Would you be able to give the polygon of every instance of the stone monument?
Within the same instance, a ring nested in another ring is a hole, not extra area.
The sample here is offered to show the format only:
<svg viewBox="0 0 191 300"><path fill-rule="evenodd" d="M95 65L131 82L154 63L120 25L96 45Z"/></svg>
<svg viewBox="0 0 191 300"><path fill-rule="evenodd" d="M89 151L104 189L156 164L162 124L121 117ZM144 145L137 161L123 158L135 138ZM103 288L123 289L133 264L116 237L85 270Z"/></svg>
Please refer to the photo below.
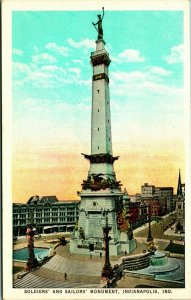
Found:
<svg viewBox="0 0 191 300"><path fill-rule="evenodd" d="M98 15L98 22L93 24L98 32L98 37L96 41L96 51L92 52L90 57L93 70L92 83L92 104L91 127L91 155L81 154L90 162L90 166L87 178L82 184L82 191L78 193L81 198L81 202L79 210L79 219L70 242L70 253L99 255L104 252L105 247L104 243L103 228L106 224L106 219L108 219L108 224L111 228L110 233L109 251L110 255L116 256L124 252L129 253L135 249L136 244L129 226L129 218L124 209L123 203L125 194L122 190L120 181L117 181L113 165L118 158L112 154L112 147L110 106L109 83L109 66L111 61L108 53L105 48L105 42L103 38L103 31L102 24L104 13L103 7L103 16Z"/></svg>

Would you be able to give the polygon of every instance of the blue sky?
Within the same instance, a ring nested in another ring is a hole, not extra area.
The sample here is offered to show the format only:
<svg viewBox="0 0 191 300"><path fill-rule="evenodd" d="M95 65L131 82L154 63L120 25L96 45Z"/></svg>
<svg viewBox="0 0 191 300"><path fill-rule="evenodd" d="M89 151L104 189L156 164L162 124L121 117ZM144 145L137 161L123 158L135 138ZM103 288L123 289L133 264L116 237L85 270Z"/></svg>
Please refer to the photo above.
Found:
<svg viewBox="0 0 191 300"><path fill-rule="evenodd" d="M73 176L75 180L73 197L83 178L86 174L88 169L87 163L80 157L80 152L89 153L90 149L91 86L92 68L90 64L90 52L95 50L95 40L97 36L95 29L91 23L97 20L98 11L52 11L48 12L22 11L16 11L12 13L13 83L13 182L14 198L19 197L23 199L29 195L33 190L23 191L23 198L20 191L20 185L24 180L26 173L31 174L30 181L36 176L35 170L42 170L46 173L53 170L60 174L57 178L51 177L53 182L57 181L57 189L49 191L61 195L67 194L68 182L63 183L63 169L71 167L65 164L66 160L64 155L70 152L72 156L71 163L79 164L78 168ZM183 115L183 13L179 11L106 11L103 23L105 42L112 61L110 68L110 89L113 145L114 155L121 155L121 160L116 169L127 187L130 186L130 192L137 192L142 181L157 180L152 184L162 184L164 168L169 171L164 180L170 185L175 185L176 171L179 167L184 168ZM46 191L36 188L33 194L40 192L45 194ZM39 187L43 178L31 185ZM139 167L132 166L134 158L138 162ZM64 193L60 192L59 184L63 186ZM127 176L129 169L134 179ZM145 160L152 163L145 164Z"/></svg>

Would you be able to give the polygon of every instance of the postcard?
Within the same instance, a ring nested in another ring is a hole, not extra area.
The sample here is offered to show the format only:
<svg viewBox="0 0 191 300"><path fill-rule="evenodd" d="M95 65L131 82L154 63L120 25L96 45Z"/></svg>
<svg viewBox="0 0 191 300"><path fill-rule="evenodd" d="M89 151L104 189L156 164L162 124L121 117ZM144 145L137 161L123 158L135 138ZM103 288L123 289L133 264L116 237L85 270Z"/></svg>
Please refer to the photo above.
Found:
<svg viewBox="0 0 191 300"><path fill-rule="evenodd" d="M191 238L189 233L190 223L191 168L190 159L190 25L189 1L150 0L144 1L109 1L63 0L57 1L3 0L2 5L3 138L3 294L5 300L26 299L190 299L191 288L190 259Z"/></svg>

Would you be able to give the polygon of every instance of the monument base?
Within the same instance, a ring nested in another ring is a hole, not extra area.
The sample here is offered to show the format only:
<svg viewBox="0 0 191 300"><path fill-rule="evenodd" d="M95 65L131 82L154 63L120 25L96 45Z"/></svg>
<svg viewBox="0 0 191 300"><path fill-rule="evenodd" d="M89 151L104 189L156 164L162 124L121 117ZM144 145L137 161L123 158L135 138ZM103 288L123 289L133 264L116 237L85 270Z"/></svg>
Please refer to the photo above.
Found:
<svg viewBox="0 0 191 300"><path fill-rule="evenodd" d="M100 246L98 247L96 247L96 242L89 240L82 241L76 238L70 240L70 253L76 254L98 256L103 256L105 255L105 251L104 244L100 242ZM111 256L117 256L121 254L121 246L119 242L115 243L111 243L113 242L109 243L109 252Z"/></svg>
<svg viewBox="0 0 191 300"><path fill-rule="evenodd" d="M97 242L91 239L87 240L81 240L77 238L72 238L70 241L70 252L74 254L88 255L97 256L104 256L105 250L103 242ZM132 239L133 240L128 240L128 236L127 233L123 232L122 234L121 232L121 240L115 243L111 241L109 244L109 250L110 256L117 256L126 253L128 254L134 251L137 247L136 240Z"/></svg>
<svg viewBox="0 0 191 300"><path fill-rule="evenodd" d="M134 251L136 248L137 247L136 240L134 239L129 240L128 235L126 232L121 232L120 237L121 252L123 252L128 254Z"/></svg>

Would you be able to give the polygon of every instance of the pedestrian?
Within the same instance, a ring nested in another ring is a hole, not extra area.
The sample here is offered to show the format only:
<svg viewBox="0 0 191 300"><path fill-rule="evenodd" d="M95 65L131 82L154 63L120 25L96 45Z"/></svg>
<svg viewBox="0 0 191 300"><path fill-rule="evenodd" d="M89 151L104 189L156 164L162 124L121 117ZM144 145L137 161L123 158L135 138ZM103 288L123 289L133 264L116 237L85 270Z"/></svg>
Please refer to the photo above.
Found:
<svg viewBox="0 0 191 300"><path fill-rule="evenodd" d="M127 255L127 251L125 249L125 255Z"/></svg>
<svg viewBox="0 0 191 300"><path fill-rule="evenodd" d="M111 281L107 280L107 288L110 288L110 282Z"/></svg>
<svg viewBox="0 0 191 300"><path fill-rule="evenodd" d="M64 275L65 279L66 281L67 279L67 275L66 271Z"/></svg>
<svg viewBox="0 0 191 300"><path fill-rule="evenodd" d="M90 254L90 259L92 259L92 254Z"/></svg>
<svg viewBox="0 0 191 300"><path fill-rule="evenodd" d="M102 252L100 252L100 259L102 256Z"/></svg>

